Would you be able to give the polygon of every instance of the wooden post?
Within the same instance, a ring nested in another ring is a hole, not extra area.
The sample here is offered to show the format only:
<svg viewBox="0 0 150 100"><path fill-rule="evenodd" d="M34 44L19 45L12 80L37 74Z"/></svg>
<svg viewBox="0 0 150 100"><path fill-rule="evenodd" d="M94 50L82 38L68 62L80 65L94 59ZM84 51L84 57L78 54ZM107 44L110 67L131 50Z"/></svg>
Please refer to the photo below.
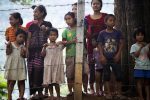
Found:
<svg viewBox="0 0 150 100"><path fill-rule="evenodd" d="M77 10L77 32L76 30L77 35L77 39L78 43L76 45L76 58L75 73L75 81L74 88L75 86L74 91L74 100L82 100L82 72L83 56L83 45L84 29L84 24L83 20L84 18L85 4L84 5L85 1L84 3L85 0L78 0L78 4L76 5L78 5Z"/></svg>

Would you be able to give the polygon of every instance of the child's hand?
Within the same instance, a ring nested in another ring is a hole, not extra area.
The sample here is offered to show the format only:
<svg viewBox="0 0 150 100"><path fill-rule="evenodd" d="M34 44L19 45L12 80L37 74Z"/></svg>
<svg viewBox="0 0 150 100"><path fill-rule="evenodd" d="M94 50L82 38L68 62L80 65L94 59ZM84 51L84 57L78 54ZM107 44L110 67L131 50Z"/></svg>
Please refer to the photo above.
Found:
<svg viewBox="0 0 150 100"><path fill-rule="evenodd" d="M101 64L105 65L107 62L107 60L103 54L102 56L101 54L100 59Z"/></svg>
<svg viewBox="0 0 150 100"><path fill-rule="evenodd" d="M49 26L48 28L47 26L46 28L45 32L46 31L50 30Z"/></svg>
<svg viewBox="0 0 150 100"><path fill-rule="evenodd" d="M41 53L41 56L44 57L46 56L46 48L48 45L48 43L45 43L43 46Z"/></svg>
<svg viewBox="0 0 150 100"><path fill-rule="evenodd" d="M62 41L62 44L65 45L66 45L67 41Z"/></svg>
<svg viewBox="0 0 150 100"><path fill-rule="evenodd" d="M73 43L77 43L77 37L75 37L72 41Z"/></svg>
<svg viewBox="0 0 150 100"><path fill-rule="evenodd" d="M46 31L46 27L47 26L43 25L40 27L42 31Z"/></svg>
<svg viewBox="0 0 150 100"><path fill-rule="evenodd" d="M63 41L59 41L55 44L58 45L63 44Z"/></svg>
<svg viewBox="0 0 150 100"><path fill-rule="evenodd" d="M10 55L12 52L13 51L11 42L5 43L6 45L6 55Z"/></svg>
<svg viewBox="0 0 150 100"><path fill-rule="evenodd" d="M24 47L22 47L21 50L20 54L24 59L26 57L26 53L27 49Z"/></svg>
<svg viewBox="0 0 150 100"><path fill-rule="evenodd" d="M9 41L9 37L7 36L6 35L6 40Z"/></svg>
<svg viewBox="0 0 150 100"><path fill-rule="evenodd" d="M140 44L142 49L146 44L145 42L141 42Z"/></svg>
<svg viewBox="0 0 150 100"><path fill-rule="evenodd" d="M45 49L48 45L48 43L45 43L43 46Z"/></svg>
<svg viewBox="0 0 150 100"><path fill-rule="evenodd" d="M7 48L11 47L12 45L10 41L6 42L8 43L5 43Z"/></svg>

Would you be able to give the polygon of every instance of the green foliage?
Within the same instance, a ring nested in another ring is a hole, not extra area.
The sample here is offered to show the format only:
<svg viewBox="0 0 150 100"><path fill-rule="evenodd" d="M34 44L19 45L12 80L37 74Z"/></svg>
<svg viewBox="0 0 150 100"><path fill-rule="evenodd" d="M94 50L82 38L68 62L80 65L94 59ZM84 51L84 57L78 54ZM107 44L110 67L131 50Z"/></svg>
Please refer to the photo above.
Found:
<svg viewBox="0 0 150 100"><path fill-rule="evenodd" d="M32 1L36 1L34 0L10 0L10 1L15 3L19 2L20 4L25 5L31 4Z"/></svg>
<svg viewBox="0 0 150 100"><path fill-rule="evenodd" d="M0 77L0 100L6 100L7 94L7 82L4 78L4 76L1 72Z"/></svg>

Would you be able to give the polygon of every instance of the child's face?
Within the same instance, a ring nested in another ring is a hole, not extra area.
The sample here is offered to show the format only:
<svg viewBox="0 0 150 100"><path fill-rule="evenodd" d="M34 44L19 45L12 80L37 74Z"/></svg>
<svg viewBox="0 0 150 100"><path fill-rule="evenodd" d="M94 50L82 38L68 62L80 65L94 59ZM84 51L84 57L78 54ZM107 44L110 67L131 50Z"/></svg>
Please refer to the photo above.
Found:
<svg viewBox="0 0 150 100"><path fill-rule="evenodd" d="M77 5L73 5L72 8L72 13L73 11L76 15L77 13Z"/></svg>
<svg viewBox="0 0 150 100"><path fill-rule="evenodd" d="M10 25L12 26L17 25L15 24L19 23L19 19L15 19L12 15L9 17Z"/></svg>
<svg viewBox="0 0 150 100"><path fill-rule="evenodd" d="M106 22L106 25L110 27L114 27L115 25L115 21L116 21L114 17L109 17Z"/></svg>
<svg viewBox="0 0 150 100"><path fill-rule="evenodd" d="M37 20L43 17L43 13L40 12L38 8L35 8L33 16L34 16L34 20Z"/></svg>
<svg viewBox="0 0 150 100"><path fill-rule="evenodd" d="M55 42L58 36L56 32L51 31L49 36L49 40L52 42Z"/></svg>
<svg viewBox="0 0 150 100"><path fill-rule="evenodd" d="M144 36L141 32L137 34L136 35L136 41L141 42L144 40Z"/></svg>
<svg viewBox="0 0 150 100"><path fill-rule="evenodd" d="M70 15L66 15L65 18L65 20L68 26L70 26L74 25L74 20Z"/></svg>
<svg viewBox="0 0 150 100"><path fill-rule="evenodd" d="M25 40L25 35L23 34L19 34L16 36L16 40L18 44L23 44Z"/></svg>
<svg viewBox="0 0 150 100"><path fill-rule="evenodd" d="M93 0L91 5L94 12L95 11L100 11L101 9L101 3L97 0Z"/></svg>

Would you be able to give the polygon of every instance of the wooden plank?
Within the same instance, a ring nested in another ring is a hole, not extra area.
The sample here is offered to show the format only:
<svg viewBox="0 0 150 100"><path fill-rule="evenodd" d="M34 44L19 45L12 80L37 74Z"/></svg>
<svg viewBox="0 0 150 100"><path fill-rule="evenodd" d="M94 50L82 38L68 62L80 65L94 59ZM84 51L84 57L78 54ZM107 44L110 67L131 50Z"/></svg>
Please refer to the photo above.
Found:
<svg viewBox="0 0 150 100"><path fill-rule="evenodd" d="M78 43L76 45L76 58L75 73L75 82L74 86L75 84L74 88L75 86L74 91L74 100L82 100L82 71L83 55L83 44L84 30L84 26L83 22L84 16L85 6L84 2L86 1L83 0L78 0L77 15L77 33L76 31L77 35L77 39Z"/></svg>

